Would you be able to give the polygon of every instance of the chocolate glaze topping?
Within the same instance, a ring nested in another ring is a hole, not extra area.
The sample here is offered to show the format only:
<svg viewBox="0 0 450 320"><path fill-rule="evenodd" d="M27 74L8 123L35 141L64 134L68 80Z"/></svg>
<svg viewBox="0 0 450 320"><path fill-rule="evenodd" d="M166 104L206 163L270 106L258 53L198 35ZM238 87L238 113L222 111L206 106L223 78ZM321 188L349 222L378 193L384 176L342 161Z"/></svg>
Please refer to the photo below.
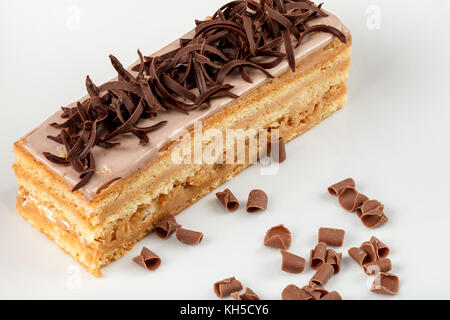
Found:
<svg viewBox="0 0 450 320"><path fill-rule="evenodd" d="M263 80L283 73L285 63L295 70L295 60L328 43L336 36L345 43L349 32L336 19L309 1L272 0L268 1L233 1L219 9L210 20L197 21L195 30L152 57L143 56L138 50L139 60L132 69L125 69L118 59L111 55L111 62L119 77L97 87L88 76L86 80L87 97L55 114L44 126L51 124L52 130L41 127L26 137L28 150L53 170L62 176L74 186L73 190L83 189L84 195L91 200L103 184L125 177L147 161L155 158L155 150L179 131L179 122L188 125L195 119L200 119L214 111L218 106L223 105L261 84ZM97 167L105 166L105 157L118 149L118 156L131 146L129 136L136 136L144 152L136 152L136 156L126 170L117 171L113 165L111 179L95 175ZM40 142L44 136L60 145L66 152L56 155L54 144ZM316 37L316 34L328 34L332 37ZM95 186L85 188L94 179ZM311 36L318 40L311 43ZM79 182L73 172L79 175ZM153 144L149 132L154 137Z"/></svg>

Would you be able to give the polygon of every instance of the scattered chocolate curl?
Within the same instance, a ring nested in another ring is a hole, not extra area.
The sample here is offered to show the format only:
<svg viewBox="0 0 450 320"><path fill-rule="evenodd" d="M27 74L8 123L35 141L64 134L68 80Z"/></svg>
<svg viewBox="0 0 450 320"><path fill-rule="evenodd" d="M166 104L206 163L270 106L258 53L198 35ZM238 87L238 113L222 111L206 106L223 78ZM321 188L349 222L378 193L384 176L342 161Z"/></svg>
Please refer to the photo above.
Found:
<svg viewBox="0 0 450 320"><path fill-rule="evenodd" d="M290 253L285 250L280 250L280 251L282 258L282 270L289 273L297 274L301 273L305 270L306 264L306 260L303 258L294 254Z"/></svg>
<svg viewBox="0 0 450 320"><path fill-rule="evenodd" d="M399 278L396 275L384 272L381 272L376 275L371 290L373 292L383 294L387 294L394 295L398 293L400 284Z"/></svg>
<svg viewBox="0 0 450 320"><path fill-rule="evenodd" d="M176 221L175 217L173 215L169 215L171 216L166 217L155 226L155 232L160 238L164 239L168 239L172 234L176 232L177 228L182 227Z"/></svg>
<svg viewBox="0 0 450 320"><path fill-rule="evenodd" d="M162 261L161 261L160 257L144 246L139 256L138 256L132 259L136 263L149 271L155 271L160 265Z"/></svg>
<svg viewBox="0 0 450 320"><path fill-rule="evenodd" d="M286 250L290 248L291 242L291 232L284 225L281 225L273 227L267 231L264 240L264 245L270 247L278 249Z"/></svg>
<svg viewBox="0 0 450 320"><path fill-rule="evenodd" d="M328 190L330 194L335 196L339 196L342 191L347 188L354 188L356 187L356 183L355 182L351 177L329 187Z"/></svg>
<svg viewBox="0 0 450 320"><path fill-rule="evenodd" d="M249 195L247 204L246 208L248 213L254 213L258 211L264 211L267 209L268 201L268 197L266 193L264 191L256 189L257 190L252 190Z"/></svg>
<svg viewBox="0 0 450 320"><path fill-rule="evenodd" d="M345 235L345 231L341 229L325 228L320 228L319 230L318 237L318 241L326 243L328 245L338 247L342 247L344 242Z"/></svg>
<svg viewBox="0 0 450 320"><path fill-rule="evenodd" d="M177 228L176 231L176 238L181 242L188 245L196 245L200 244L203 239L203 233L189 230L181 228Z"/></svg>
<svg viewBox="0 0 450 320"><path fill-rule="evenodd" d="M319 268L322 264L326 262L327 251L327 247L326 243L323 242L319 242L313 250L311 250L310 255L310 267L315 270Z"/></svg>
<svg viewBox="0 0 450 320"><path fill-rule="evenodd" d="M232 277L216 282L213 287L214 291L219 298L222 298L230 296L233 292L238 292L243 289L243 287L240 281L239 281L234 277Z"/></svg>
<svg viewBox="0 0 450 320"><path fill-rule="evenodd" d="M358 192L355 188L351 187L346 187L339 195L339 202L344 209L351 212L355 211L358 207L362 205L364 201L369 200L368 197Z"/></svg>
<svg viewBox="0 0 450 320"><path fill-rule="evenodd" d="M240 295L237 291L231 294L232 297L236 300L249 301L253 301L260 300L259 296L255 293L249 288L246 288L245 292L244 293Z"/></svg>
<svg viewBox="0 0 450 320"><path fill-rule="evenodd" d="M237 211L240 205L240 204L238 200L234 195L229 189L227 189L222 192L215 193L218 199L226 209L227 211L232 212Z"/></svg>

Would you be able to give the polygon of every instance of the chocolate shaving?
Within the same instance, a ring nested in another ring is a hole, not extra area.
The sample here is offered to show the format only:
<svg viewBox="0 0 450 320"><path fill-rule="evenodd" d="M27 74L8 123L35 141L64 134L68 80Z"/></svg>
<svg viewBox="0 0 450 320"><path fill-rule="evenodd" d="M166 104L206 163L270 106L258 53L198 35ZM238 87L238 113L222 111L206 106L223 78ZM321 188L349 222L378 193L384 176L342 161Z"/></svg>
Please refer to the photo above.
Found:
<svg viewBox="0 0 450 320"><path fill-rule="evenodd" d="M357 208L356 212L359 218L360 217L362 222L366 227L371 229L376 228L389 221L384 212L384 205L379 202L380 201L374 200L368 200L363 202L361 206Z"/></svg>
<svg viewBox="0 0 450 320"><path fill-rule="evenodd" d="M334 250L333 249L329 249L327 250L326 259L326 263L331 265L334 269L334 274L338 274L340 272L341 268L342 257L342 253L338 253Z"/></svg>
<svg viewBox="0 0 450 320"><path fill-rule="evenodd" d="M371 291L373 292L383 294L387 294L394 295L398 293L399 289L400 282L398 276L391 274L383 272L381 272L375 277Z"/></svg>
<svg viewBox="0 0 450 320"><path fill-rule="evenodd" d="M353 247L348 250L348 253L353 260L359 265L362 266L366 263L366 264L369 263L367 259L366 261L367 253L366 251L362 249L357 247Z"/></svg>
<svg viewBox="0 0 450 320"><path fill-rule="evenodd" d="M182 228L177 228L176 231L176 238L181 242L185 244L192 245L196 245L200 244L203 238L203 233L198 232L184 229Z"/></svg>
<svg viewBox="0 0 450 320"><path fill-rule="evenodd" d="M339 195L339 202L344 209L351 212L355 211L356 209L362 205L364 201L369 200L368 197L360 193L353 187L346 187Z"/></svg>
<svg viewBox="0 0 450 320"><path fill-rule="evenodd" d="M337 292L336 291L332 291L320 299L326 301L324 300L334 301L343 300L342 296Z"/></svg>
<svg viewBox="0 0 450 320"><path fill-rule="evenodd" d="M319 300L321 299L328 294L328 291L325 289L319 286L314 283L311 283L307 285L303 287L302 286L302 290L306 292L308 294L314 299L312 300Z"/></svg>
<svg viewBox="0 0 450 320"><path fill-rule="evenodd" d="M384 258L383 259L370 263L363 265L364 272L368 275L375 275L379 273L380 272L387 272L391 271L392 267L392 263L390 259Z"/></svg>
<svg viewBox="0 0 450 320"><path fill-rule="evenodd" d="M348 252L351 257L361 266L378 261L380 258L384 258L389 254L389 249L375 237L372 237L370 241L363 242L359 248L351 248Z"/></svg>
<svg viewBox="0 0 450 320"><path fill-rule="evenodd" d="M324 263L319 267L314 275L310 280L310 284L315 284L321 286L325 285L335 272L335 269L330 264L326 263Z"/></svg>
<svg viewBox="0 0 450 320"><path fill-rule="evenodd" d="M310 255L310 265L312 269L318 269L322 264L326 262L327 249L327 245L323 242L319 242L313 250L311 250Z"/></svg>
<svg viewBox="0 0 450 320"><path fill-rule="evenodd" d="M290 248L291 242L291 232L283 225L278 225L280 226L273 227L267 231L264 240L264 245L270 247L278 249L286 250Z"/></svg>
<svg viewBox="0 0 450 320"><path fill-rule="evenodd" d="M345 235L345 231L341 229L324 228L320 228L319 230L318 237L318 241L326 243L328 245L338 247L342 247L344 242Z"/></svg>
<svg viewBox="0 0 450 320"><path fill-rule="evenodd" d="M337 196L346 188L355 188L356 186L355 182L352 178L348 178L338 183L333 185L328 188L328 192L332 195Z"/></svg>
<svg viewBox="0 0 450 320"><path fill-rule="evenodd" d="M281 296L283 301L284 300L314 300L314 298L309 294L307 292L292 284L290 285L289 285L283 290Z"/></svg>
<svg viewBox="0 0 450 320"><path fill-rule="evenodd" d="M281 269L286 272L297 274L302 273L305 269L306 264L306 260L305 259L301 257L288 252L284 250L280 250L280 251L282 258L282 265Z"/></svg>
<svg viewBox="0 0 450 320"><path fill-rule="evenodd" d="M298 47L307 35L314 32L329 32L343 42L347 42L346 36L339 30L331 26L321 25L306 27L308 22L320 16L327 17L321 5L317 6L309 1L278 0L257 2L249 1L233 1L225 5L215 13L211 19L204 21L196 21L195 36L191 39L180 39L180 47L159 56L146 57L138 49L139 63L128 71L115 56L110 55L111 64L118 74L118 79L99 86L95 85L88 75L85 82L88 98L78 103L76 107L62 109L61 117L66 122L50 124L61 132L56 136L48 136L50 140L70 147L65 158L57 157L47 152L43 155L50 161L59 165L70 166L79 173L81 181L74 187L73 191L80 189L90 182L96 170L91 150L96 147L111 149L121 145L112 139L127 134L131 134L137 137L140 145L145 146L150 142L149 133L162 127L167 122L160 122L146 130L141 130L138 126L141 121L156 118L160 112L171 110L186 114L191 111L210 106L212 100L222 97L237 98L227 80L230 73L238 73L245 81L252 82L250 69L259 70L269 78L273 77L268 70L277 66L286 58L292 71L296 71L294 47ZM67 128L65 144L62 140L62 130Z"/></svg>
<svg viewBox="0 0 450 320"><path fill-rule="evenodd" d="M155 232L160 238L164 239L168 239L172 234L176 232L177 228L182 227L176 221L175 217L173 215L169 215L171 216L166 217L155 226Z"/></svg>
<svg viewBox="0 0 450 320"><path fill-rule="evenodd" d="M375 249L377 254L377 258L380 259L386 258L389 254L390 253L390 249L382 242L377 238L373 236L372 236L370 240L370 241L373 245Z"/></svg>
<svg viewBox="0 0 450 320"><path fill-rule="evenodd" d="M229 212L233 212L237 210L239 208L240 204L236 197L233 194L229 189L227 189L222 192L215 193L218 199L222 204Z"/></svg>
<svg viewBox="0 0 450 320"><path fill-rule="evenodd" d="M248 213L253 213L259 211L264 211L267 209L268 201L268 197L266 193L264 191L256 189L257 190L252 190L249 195L246 208Z"/></svg>
<svg viewBox="0 0 450 320"><path fill-rule="evenodd" d="M243 294L239 295L239 292L236 291L230 295L236 300L249 301L253 301L260 300L260 299L257 294L252 291L251 289L247 288Z"/></svg>
<svg viewBox="0 0 450 320"><path fill-rule="evenodd" d="M160 257L144 246L140 254L140 255L134 258L133 261L149 271L154 271L160 266L161 262L161 261Z"/></svg>
<svg viewBox="0 0 450 320"><path fill-rule="evenodd" d="M229 297L232 293L237 292L243 289L243 287L240 281L239 281L234 277L232 277L216 282L213 287L216 294L219 298Z"/></svg>

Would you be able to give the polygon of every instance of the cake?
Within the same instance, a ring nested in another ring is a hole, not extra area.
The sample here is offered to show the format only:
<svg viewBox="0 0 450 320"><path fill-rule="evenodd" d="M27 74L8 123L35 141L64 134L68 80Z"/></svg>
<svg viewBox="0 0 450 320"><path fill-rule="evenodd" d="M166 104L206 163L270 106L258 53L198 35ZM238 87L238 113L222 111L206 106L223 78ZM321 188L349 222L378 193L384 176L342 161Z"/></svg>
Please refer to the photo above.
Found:
<svg viewBox="0 0 450 320"><path fill-rule="evenodd" d="M233 1L203 21L196 21L196 28L152 56L139 55L138 60L126 70L115 56L109 56L118 75L115 79L98 86L87 76L86 83L88 95L59 111L14 144L16 162L13 166L18 182L17 210L28 222L41 231L94 275L101 276L101 268L122 256L138 241L150 233L158 222L170 215L176 215L250 166L265 152L269 152L274 135L288 142L305 132L336 111L344 107L347 99L346 82L350 65L351 35L347 28L335 17L310 1ZM236 150L234 143L224 143L216 148L214 134L226 136L227 130L247 133L243 150ZM215 151L207 162L203 157L192 160L198 148ZM252 139L257 142L257 147L252 149Z"/></svg>

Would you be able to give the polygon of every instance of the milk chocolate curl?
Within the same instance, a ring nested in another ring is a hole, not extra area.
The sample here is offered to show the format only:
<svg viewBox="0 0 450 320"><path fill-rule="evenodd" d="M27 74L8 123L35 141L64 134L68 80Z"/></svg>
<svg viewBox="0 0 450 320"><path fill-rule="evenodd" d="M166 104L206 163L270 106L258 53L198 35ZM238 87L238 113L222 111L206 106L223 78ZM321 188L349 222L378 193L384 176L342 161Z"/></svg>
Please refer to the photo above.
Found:
<svg viewBox="0 0 450 320"><path fill-rule="evenodd" d="M312 269L318 269L326 260L327 248L326 243L322 242L319 242L313 250L311 250L310 257L310 265Z"/></svg>
<svg viewBox="0 0 450 320"><path fill-rule="evenodd" d="M318 240L319 242L323 242L330 246L341 247L343 246L345 235L345 231L340 229L325 228L321 228L319 229Z"/></svg>
<svg viewBox="0 0 450 320"><path fill-rule="evenodd" d="M266 193L264 191L256 189L257 190L252 190L249 195L246 210L247 208L247 212L252 213L259 211L264 211L267 209L268 201L268 197Z"/></svg>
<svg viewBox="0 0 450 320"><path fill-rule="evenodd" d="M363 265L364 271L367 275L375 275L379 273L380 272L389 272L392 268L392 264L390 259L384 258L382 259L377 261Z"/></svg>
<svg viewBox="0 0 450 320"><path fill-rule="evenodd" d="M356 213L359 218L360 218L365 214L371 211L375 210L380 211L382 212L384 209L384 205L379 202L380 201L374 200L366 200L368 201L364 201L363 204L356 209Z"/></svg>
<svg viewBox="0 0 450 320"><path fill-rule="evenodd" d="M175 232L178 227L182 227L176 222L175 216L171 215L167 217L166 217L155 226L155 232L160 238L165 239L166 239Z"/></svg>
<svg viewBox="0 0 450 320"><path fill-rule="evenodd" d="M313 297L303 290L296 286L292 284L286 287L283 291L281 295L282 296L282 300L313 300Z"/></svg>
<svg viewBox="0 0 450 320"><path fill-rule="evenodd" d="M325 285L328 281L333 275L335 271L333 267L329 264L327 263L323 263L318 269L310 281L310 284L315 284L321 286Z"/></svg>
<svg viewBox="0 0 450 320"><path fill-rule="evenodd" d="M214 287L214 291L219 298L229 297L232 293L237 292L243 289L243 287L240 281L238 281L235 277L231 277L215 283L213 289Z"/></svg>
<svg viewBox="0 0 450 320"><path fill-rule="evenodd" d="M284 250L280 250L280 251L282 258L282 270L286 272L297 274L302 273L305 269L306 264L306 260L305 259L301 257L288 252Z"/></svg>
<svg viewBox="0 0 450 320"><path fill-rule="evenodd" d="M280 226L273 227L267 231L264 241L264 245L273 248L286 250L290 248L291 242L291 232L283 225L278 225Z"/></svg>
<svg viewBox="0 0 450 320"><path fill-rule="evenodd" d="M313 283L312 283L308 285L307 285L302 288L302 290L309 294L312 298L313 296L313 300L319 300L328 294L328 291L325 289Z"/></svg>
<svg viewBox="0 0 450 320"><path fill-rule="evenodd" d="M384 206L379 201L375 200L366 200L361 206L357 208L356 212L359 218L360 217L362 222L366 227L371 229L376 228L389 221L384 212Z"/></svg>
<svg viewBox="0 0 450 320"><path fill-rule="evenodd" d="M285 142L284 138L280 137L278 142L272 150L273 151L277 151L272 155L275 162L282 163L287 159Z"/></svg>
<svg viewBox="0 0 450 320"><path fill-rule="evenodd" d="M388 256L390 252L390 249L382 242L378 239L376 237L372 236L370 240L370 241L374 246L377 253L378 260L384 258Z"/></svg>
<svg viewBox="0 0 450 320"><path fill-rule="evenodd" d="M237 210L239 208L240 204L236 197L233 194L229 189L227 189L222 192L215 193L218 199L222 204L229 212L233 212Z"/></svg>
<svg viewBox="0 0 450 320"><path fill-rule="evenodd" d="M367 256L367 252L358 247L354 247L350 249L349 248L348 253L352 258L358 265L363 266L363 263Z"/></svg>
<svg viewBox="0 0 450 320"><path fill-rule="evenodd" d="M399 287L400 282L398 276L391 274L383 272L381 272L376 276L371 289L372 292L383 294L387 294L394 295L398 293Z"/></svg>
<svg viewBox="0 0 450 320"><path fill-rule="evenodd" d="M251 289L247 288L243 294L239 295L239 292L235 292L230 295L236 300L249 301L260 300L260 299L257 294L252 291Z"/></svg>
<svg viewBox="0 0 450 320"><path fill-rule="evenodd" d="M202 241L203 237L203 233L184 229L182 228L177 228L176 231L176 238L181 242L190 245L197 245Z"/></svg>
<svg viewBox="0 0 450 320"><path fill-rule="evenodd" d="M373 243L369 241L366 241L359 247L367 253L367 255L363 261L363 265L367 264L368 263L374 262L378 260L378 257L376 249Z"/></svg>
<svg viewBox="0 0 450 320"><path fill-rule="evenodd" d="M326 263L331 265L334 269L334 273L337 274L339 273L341 269L342 253L338 253L334 250L333 249L329 249L327 250L326 259Z"/></svg>
<svg viewBox="0 0 450 320"><path fill-rule="evenodd" d="M140 254L140 255L134 258L133 261L149 271L153 271L157 269L160 265L161 261L160 257L144 246Z"/></svg>
<svg viewBox="0 0 450 320"><path fill-rule="evenodd" d="M355 188L351 187L346 187L339 195L339 202L344 209L351 212L355 211L356 209L362 205L364 201L368 200L368 197L364 195L359 193Z"/></svg>
<svg viewBox="0 0 450 320"><path fill-rule="evenodd" d="M386 215L382 212L375 211L371 211L363 215L361 218L362 223L368 228L370 229L374 229L379 227L389 221L389 220Z"/></svg>
<svg viewBox="0 0 450 320"><path fill-rule="evenodd" d="M329 293L319 300L327 300L329 301L333 300L337 301L338 300L343 300L341 295L337 292L335 291L333 291Z"/></svg>
<svg viewBox="0 0 450 320"><path fill-rule="evenodd" d="M344 189L348 187L351 188L355 188L356 186L355 181L351 178L349 178L329 187L328 190L331 195L338 196Z"/></svg>

